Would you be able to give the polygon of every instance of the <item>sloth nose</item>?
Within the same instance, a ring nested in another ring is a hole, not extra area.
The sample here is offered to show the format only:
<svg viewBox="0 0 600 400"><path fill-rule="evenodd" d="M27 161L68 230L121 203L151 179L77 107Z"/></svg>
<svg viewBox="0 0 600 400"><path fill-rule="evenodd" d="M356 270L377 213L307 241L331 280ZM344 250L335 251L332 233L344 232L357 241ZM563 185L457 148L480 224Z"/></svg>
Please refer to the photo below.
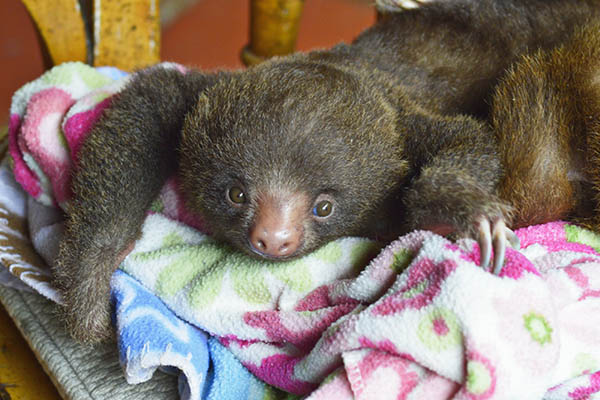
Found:
<svg viewBox="0 0 600 400"><path fill-rule="evenodd" d="M300 204L293 196L289 197L273 196L263 196L258 203L255 219L248 238L253 251L260 255L273 258L285 258L294 255L300 247L303 234L302 223L304 204Z"/></svg>
<svg viewBox="0 0 600 400"><path fill-rule="evenodd" d="M298 248L300 243L299 236L294 229L283 226L267 226L260 224L253 229L250 237L250 241L255 250L259 253L270 257L283 258L294 254Z"/></svg>

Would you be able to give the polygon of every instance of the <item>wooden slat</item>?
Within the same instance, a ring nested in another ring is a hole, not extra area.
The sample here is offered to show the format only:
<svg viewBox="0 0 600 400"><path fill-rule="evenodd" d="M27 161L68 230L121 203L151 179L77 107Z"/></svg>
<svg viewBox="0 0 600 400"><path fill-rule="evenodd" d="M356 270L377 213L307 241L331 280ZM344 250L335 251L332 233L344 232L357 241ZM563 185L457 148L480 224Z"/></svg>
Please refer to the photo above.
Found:
<svg viewBox="0 0 600 400"><path fill-rule="evenodd" d="M159 61L160 53L160 28L158 0L94 0L93 14L94 26L94 66L101 66L108 65L118 67L125 70L133 70L153 64Z"/></svg>
<svg viewBox="0 0 600 400"><path fill-rule="evenodd" d="M297 37L299 24L304 3L304 0L251 0L250 19L250 44L243 49L242 54L242 61L247 65L253 65L261 61L270 57L289 54L294 51Z"/></svg>
<svg viewBox="0 0 600 400"><path fill-rule="evenodd" d="M45 61L47 68L68 61L86 61L86 38L84 25L78 1L76 0L22 0L32 18L41 37L44 43Z"/></svg>

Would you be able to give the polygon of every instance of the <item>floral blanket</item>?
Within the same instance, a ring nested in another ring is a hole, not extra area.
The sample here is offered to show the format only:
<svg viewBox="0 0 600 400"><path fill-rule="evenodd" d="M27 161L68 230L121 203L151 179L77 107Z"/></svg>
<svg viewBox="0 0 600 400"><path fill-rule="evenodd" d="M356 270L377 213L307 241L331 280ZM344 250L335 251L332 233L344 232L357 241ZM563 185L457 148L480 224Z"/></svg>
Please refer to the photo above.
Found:
<svg viewBox="0 0 600 400"><path fill-rule="evenodd" d="M269 398L285 397L284 391L314 399L591 399L600 397L600 236L561 221L519 230L522 250L508 249L502 274L496 277L480 268L478 243L467 238L454 243L430 232L415 231L385 246L360 238L342 238L299 260L283 263L260 262L235 252L202 232L201 217L188 213L178 193L177 179L169 180L145 221L143 234L112 280L122 359L128 380L133 383L149 378L156 367L177 367L181 372L181 397L193 399L206 398ZM54 212L69 203L69 174L81 143L103 108L110 106L110 97L126 83L115 70L99 71L78 63L58 66L15 94L9 128L11 165L14 176L31 198L45 205L29 207L29 218ZM31 240L50 263L61 231L60 217L52 217L31 231ZM35 272L23 273L31 264L4 256L3 263L32 286L49 297L59 300L46 279L31 279ZM11 253L9 235L0 229L0 251ZM181 68L170 64L157 68Z"/></svg>

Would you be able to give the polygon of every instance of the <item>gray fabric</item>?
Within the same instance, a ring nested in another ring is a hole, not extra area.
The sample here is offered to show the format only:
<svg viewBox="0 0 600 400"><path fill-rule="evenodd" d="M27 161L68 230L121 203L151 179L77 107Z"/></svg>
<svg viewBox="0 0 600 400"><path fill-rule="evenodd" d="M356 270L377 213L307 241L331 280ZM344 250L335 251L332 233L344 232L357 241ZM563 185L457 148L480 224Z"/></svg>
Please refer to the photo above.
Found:
<svg viewBox="0 0 600 400"><path fill-rule="evenodd" d="M55 316L55 304L38 294L24 292L0 285L0 300L16 324L57 387L63 398L75 400L149 400L178 399L177 377L158 372L150 381L136 385L127 384L118 361L118 355L115 342L92 347L81 346L70 339Z"/></svg>
<svg viewBox="0 0 600 400"><path fill-rule="evenodd" d="M33 247L49 266L53 265L58 252L59 244L63 234L63 216L60 210L54 207L46 206L38 202L33 197L27 196L27 219L29 230L29 234Z"/></svg>

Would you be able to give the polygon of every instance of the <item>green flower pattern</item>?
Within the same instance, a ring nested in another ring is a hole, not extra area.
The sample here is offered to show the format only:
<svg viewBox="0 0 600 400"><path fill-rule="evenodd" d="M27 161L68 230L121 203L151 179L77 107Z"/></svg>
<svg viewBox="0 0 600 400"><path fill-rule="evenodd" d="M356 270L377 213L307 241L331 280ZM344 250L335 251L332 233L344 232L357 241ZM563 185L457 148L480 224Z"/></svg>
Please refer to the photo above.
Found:
<svg viewBox="0 0 600 400"><path fill-rule="evenodd" d="M567 241L570 242L579 243L587 245L593 248L595 251L600 252L600 235L589 230L573 225L566 224L564 227Z"/></svg>
<svg viewBox="0 0 600 400"><path fill-rule="evenodd" d="M573 369L572 376L576 376L600 370L600 363L592 354L584 353L579 353L574 357L573 364Z"/></svg>
<svg viewBox="0 0 600 400"><path fill-rule="evenodd" d="M211 306L220 296L235 295L238 300L250 305L259 306L272 304L284 290L297 293L300 298L321 284L319 278L315 279L313 271L327 265L335 272L341 269L347 271L341 275L357 274L380 249L380 244L363 239L342 239L329 243L306 257L288 262L272 262L260 261L238 252L226 245L209 239L199 240L203 235L196 231L196 241L190 239L189 227L184 228L160 215L155 215L154 218L162 221L161 229L147 229L156 235L157 230L161 232L159 237L142 237L141 242L155 243L160 239L160 248L149 251L134 251L123 264L121 268L141 281L163 299L168 299L185 297L191 310L200 310ZM159 211L163 205L158 201L153 204L153 211Z"/></svg>
<svg viewBox="0 0 600 400"><path fill-rule="evenodd" d="M462 333L460 329L456 315L449 309L440 307L433 310L422 318L418 326L417 333L419 338L424 345L431 350L437 352L441 352L462 345Z"/></svg>
<svg viewBox="0 0 600 400"><path fill-rule="evenodd" d="M480 395L488 391L492 383L492 377L488 369L482 362L474 360L469 360L467 364L467 370L466 387L468 392L476 395Z"/></svg>
<svg viewBox="0 0 600 400"><path fill-rule="evenodd" d="M414 255L413 252L407 249L402 249L394 254L394 261L389 267L399 274L403 272L408 266L413 259Z"/></svg>
<svg viewBox="0 0 600 400"><path fill-rule="evenodd" d="M553 330L546 318L542 315L535 312L531 312L523 316L524 323L525 329L531 334L531 339L538 343L542 345L552 342L552 334Z"/></svg>

